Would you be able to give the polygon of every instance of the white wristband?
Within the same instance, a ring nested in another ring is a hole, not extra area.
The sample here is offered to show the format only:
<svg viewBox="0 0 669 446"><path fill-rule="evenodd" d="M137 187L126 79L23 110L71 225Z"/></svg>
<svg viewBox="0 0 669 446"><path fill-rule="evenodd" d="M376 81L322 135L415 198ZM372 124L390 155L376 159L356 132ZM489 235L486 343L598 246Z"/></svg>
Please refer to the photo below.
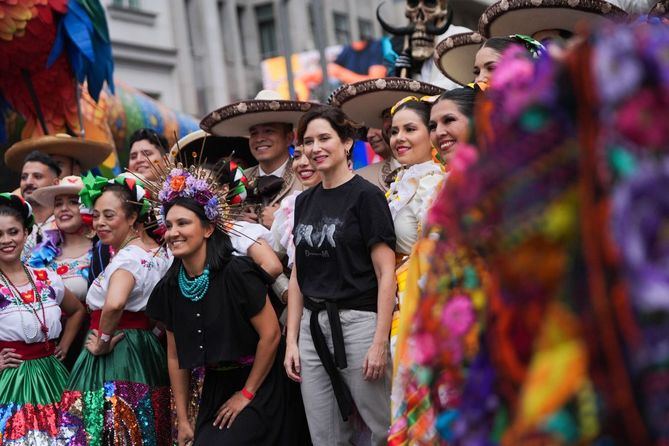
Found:
<svg viewBox="0 0 669 446"><path fill-rule="evenodd" d="M108 334L102 333L100 336L100 340L105 343L109 343L112 337L112 336Z"/></svg>

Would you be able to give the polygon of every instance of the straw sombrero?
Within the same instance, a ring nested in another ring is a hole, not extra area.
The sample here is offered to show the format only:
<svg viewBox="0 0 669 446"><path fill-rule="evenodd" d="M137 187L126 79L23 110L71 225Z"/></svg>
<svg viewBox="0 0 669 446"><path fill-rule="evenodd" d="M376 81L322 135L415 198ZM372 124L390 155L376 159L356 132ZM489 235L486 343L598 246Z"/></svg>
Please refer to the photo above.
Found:
<svg viewBox="0 0 669 446"><path fill-rule="evenodd" d="M184 160L187 165L192 164L195 158L202 158L201 162L205 162L213 164L225 157L230 157L234 151L235 157L242 159L245 163L245 167L249 167L258 163L250 152L248 138L240 137L232 137L214 136L200 129L190 133L185 136L172 146L169 152L170 159Z"/></svg>
<svg viewBox="0 0 669 446"><path fill-rule="evenodd" d="M626 18L627 14L620 8L604 0L500 0L487 8L479 19L479 33L488 38L518 34L531 36L540 31L555 29L575 32L578 23L593 23L604 19L617 20Z"/></svg>
<svg viewBox="0 0 669 446"><path fill-rule="evenodd" d="M200 124L201 129L213 135L224 136L248 137L250 127L258 124L269 123L286 123L296 126L301 116L317 104L308 102L283 100L279 94L270 90L261 90L253 100L242 101L227 105L212 112L203 118Z"/></svg>
<svg viewBox="0 0 669 446"><path fill-rule="evenodd" d="M80 176L68 176L61 179L58 185L48 186L37 189L31 195L31 199L38 202L41 206L52 207L54 200L57 195L78 195L80 191L85 187Z"/></svg>
<svg viewBox="0 0 669 446"><path fill-rule="evenodd" d="M5 153L4 160L6 165L13 170L18 172L22 169L25 157L31 152L36 150L49 155L58 155L72 158L80 164L82 171L86 171L101 164L115 149L109 144L95 141L87 140L65 134L56 134L23 140L12 145Z"/></svg>
<svg viewBox="0 0 669 446"><path fill-rule="evenodd" d="M440 95L444 90L439 87L423 82L406 78L387 77L387 78L372 79L343 85L333 92L329 101L332 106L339 107L352 120L367 127L382 128L383 124L382 114L384 110L391 108L396 103L405 97L413 95L422 96Z"/></svg>
<svg viewBox="0 0 669 446"><path fill-rule="evenodd" d="M466 85L474 81L473 67L476 54L479 49L486 39L480 34L475 32L469 32L450 36L440 42L435 49L434 61L439 70L448 78L461 85Z"/></svg>

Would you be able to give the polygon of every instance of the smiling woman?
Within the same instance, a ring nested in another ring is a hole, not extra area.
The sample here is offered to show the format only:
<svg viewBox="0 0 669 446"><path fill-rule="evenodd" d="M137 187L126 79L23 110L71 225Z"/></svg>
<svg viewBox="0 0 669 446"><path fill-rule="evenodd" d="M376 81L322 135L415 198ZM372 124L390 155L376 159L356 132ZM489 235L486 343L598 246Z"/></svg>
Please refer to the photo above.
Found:
<svg viewBox="0 0 669 446"><path fill-rule="evenodd" d="M298 416L295 407L288 408L287 388L282 376L279 356L280 331L278 320L267 294L270 277L249 258L235 255L227 231L233 230L234 211L227 201L227 187L221 187L201 166L179 167L170 164L168 173L150 187L159 190L158 198L166 229L165 238L175 258L171 268L153 292L147 307L148 315L166 325L169 375L175 402L178 430L177 442L181 446L194 441L196 445L275 444L279 445L298 444L292 434L297 425L292 418ZM190 370L205 366L202 398L196 422L192 425L188 417L189 383Z"/></svg>
<svg viewBox="0 0 669 446"><path fill-rule="evenodd" d="M144 311L151 291L167 270L172 259L143 229L151 207L142 183L126 176L120 176L113 180L88 175L80 195L82 203L93 210L93 227L102 242L111 246L115 254L102 273L95 279L88 292L86 302L91 311L91 329L84 349L75 364L63 398L66 402L64 410L80 418L76 422L85 427L90 444L103 444L109 438L121 438L124 443L140 444L151 440L159 445L169 444L169 391L165 352L151 331L152 325Z"/></svg>
<svg viewBox="0 0 669 446"><path fill-rule="evenodd" d="M60 362L67 352L84 316L84 309L80 302L67 290L58 275L50 271L25 266L19 258L28 233L34 221L31 208L22 198L4 192L0 197L0 390L0 411L3 421L0 425L0 437L5 443L24 444L51 444L70 439L73 433L59 415L61 396L67 380L67 371ZM69 316L64 330L60 322L63 312Z"/></svg>
<svg viewBox="0 0 669 446"><path fill-rule="evenodd" d="M395 286L393 271L393 251L395 239L390 215L382 191L348 169L348 159L358 127L339 109L327 106L305 113L298 126L298 143L303 144L303 153L322 178L322 182L311 187L297 197L294 214L295 261L289 286L286 352L284 366L289 377L300 384L313 444L344 444L353 435L354 425L350 418L355 407L371 433L371 445L386 444L386 434L389 424L389 391L390 377L388 341ZM333 345L334 359L330 350L326 345ZM323 382L331 383L324 389ZM338 411L331 410L337 403Z"/></svg>

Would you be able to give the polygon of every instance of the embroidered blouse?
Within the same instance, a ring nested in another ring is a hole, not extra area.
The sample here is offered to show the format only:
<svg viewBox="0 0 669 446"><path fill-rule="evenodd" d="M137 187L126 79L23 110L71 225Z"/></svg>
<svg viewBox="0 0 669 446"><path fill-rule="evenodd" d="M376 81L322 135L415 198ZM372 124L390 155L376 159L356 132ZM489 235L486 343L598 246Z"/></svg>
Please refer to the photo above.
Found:
<svg viewBox="0 0 669 446"><path fill-rule="evenodd" d="M20 296L16 296L16 291L7 287L4 282L0 281L0 341L22 341L28 343L45 342L44 336L40 329L40 320L45 320L45 324L48 329L48 339L56 339L60 336L62 329L60 304L63 300L65 287L62 280L55 272L44 269L27 268L33 279L37 293L29 282L17 287Z"/></svg>
<svg viewBox="0 0 669 446"><path fill-rule="evenodd" d="M166 273L172 261L172 256L165 249L159 248L147 251L136 245L128 245L115 254L105 269L93 282L86 297L86 303L91 310L102 310L109 286L109 280L117 270L125 270L131 273L136 280L125 305L125 311L138 312L144 310L150 295L154 287Z"/></svg>

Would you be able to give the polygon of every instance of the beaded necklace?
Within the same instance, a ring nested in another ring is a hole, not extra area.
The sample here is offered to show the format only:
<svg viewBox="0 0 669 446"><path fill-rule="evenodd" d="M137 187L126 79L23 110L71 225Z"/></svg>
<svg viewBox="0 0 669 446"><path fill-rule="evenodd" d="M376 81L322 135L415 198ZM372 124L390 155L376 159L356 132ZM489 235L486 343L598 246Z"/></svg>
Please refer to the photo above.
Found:
<svg viewBox="0 0 669 446"><path fill-rule="evenodd" d="M193 302L196 302L202 299L207 292L209 287L209 267L206 266L202 274L192 279L188 277L183 266L181 264L178 276L178 283L182 295Z"/></svg>
<svg viewBox="0 0 669 446"><path fill-rule="evenodd" d="M31 286L33 293L35 299L39 305L42 315L42 319L40 319L38 312L32 305L29 305L24 302L18 289L4 272L0 269L0 277L7 288L9 289L14 302L18 306L22 306L30 310L34 315L39 327L39 331L44 335L45 341L48 341L48 328L46 321L45 309L38 292L32 276L25 265L22 266ZM18 312L21 318L23 330L27 340L37 340L38 327L35 327L34 335L27 332L25 324L23 324L23 317L22 312Z"/></svg>

